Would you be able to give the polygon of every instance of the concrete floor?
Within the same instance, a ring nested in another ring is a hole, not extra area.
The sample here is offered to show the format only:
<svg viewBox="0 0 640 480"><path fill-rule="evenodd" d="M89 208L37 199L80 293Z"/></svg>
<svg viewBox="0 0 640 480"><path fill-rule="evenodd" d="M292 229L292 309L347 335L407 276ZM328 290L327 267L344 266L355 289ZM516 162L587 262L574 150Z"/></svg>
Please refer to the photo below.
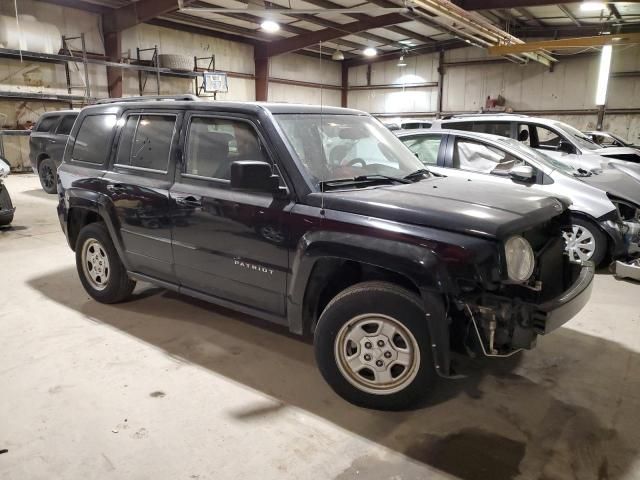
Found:
<svg viewBox="0 0 640 480"><path fill-rule="evenodd" d="M0 231L0 448L0 476L3 480L116 478L125 479L423 479L458 478L466 480L551 479L640 479L640 285L617 280L606 274L598 275L591 303L566 327L539 341L538 348L516 360L484 362L468 380L444 382L428 407L412 412L386 413L355 408L340 399L326 386L315 367L311 346L281 330L223 309L140 284L133 302L107 307L88 298L77 277L73 253L68 249L55 214L56 197L42 193L35 175L13 175L6 182L18 208L13 228Z"/></svg>

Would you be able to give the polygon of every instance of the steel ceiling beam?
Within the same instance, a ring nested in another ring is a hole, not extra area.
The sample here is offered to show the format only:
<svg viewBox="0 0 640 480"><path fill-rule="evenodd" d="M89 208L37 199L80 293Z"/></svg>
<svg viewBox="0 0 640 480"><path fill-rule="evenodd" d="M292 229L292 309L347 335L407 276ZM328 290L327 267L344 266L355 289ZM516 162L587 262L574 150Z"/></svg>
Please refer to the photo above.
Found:
<svg viewBox="0 0 640 480"><path fill-rule="evenodd" d="M126 29L172 12L175 12L180 6L178 0L140 0L126 6L111 10L103 15L103 27L105 32L120 32ZM196 0L181 0L183 6L188 6Z"/></svg>
<svg viewBox="0 0 640 480"><path fill-rule="evenodd" d="M305 34L272 42L259 49L256 49L256 58L270 57L299 50L322 42L331 41L349 34L353 34L374 28L379 28L390 25L409 21L406 17L397 13L393 13L369 18L365 21L358 21L341 25L340 28L328 28L317 31L309 31Z"/></svg>
<svg viewBox="0 0 640 480"><path fill-rule="evenodd" d="M575 17L567 7L561 4L558 4L558 8L577 26L581 26L582 25L580 21Z"/></svg>
<svg viewBox="0 0 640 480"><path fill-rule="evenodd" d="M385 29L404 36L408 38L412 38L421 42L430 44L436 42L436 40L428 36L422 35L420 34L396 25L384 27ZM340 7L340 5L329 0L306 0L306 2L323 8L333 8ZM391 6L398 6L388 0L373 0L372 3L378 6L386 7ZM356 20L365 21L370 18L373 18L369 15L363 14L348 14L347 16ZM358 35L365 37L364 32Z"/></svg>
<svg viewBox="0 0 640 480"><path fill-rule="evenodd" d="M260 25L264 18L250 13L252 10L247 9L245 13L218 13L216 14L236 19L253 23ZM281 30L298 35L304 35L314 31L295 26L294 24L280 23ZM348 49L354 49L358 50L367 47L364 44L341 39L332 41ZM338 28L342 25L329 22L332 25L326 25L329 27ZM204 5L210 5L210 4L198 1L193 4L197 6ZM386 44L391 41L388 39L383 39L381 43ZM273 36L269 36L266 40L273 40ZM199 17L194 17L205 21L209 20ZM300 15L306 19L307 15ZM185 9L178 13L181 13L188 9ZM281 9L277 9L279 14ZM309 17L316 18L310 15ZM217 11L219 9L215 7ZM282 14L285 15L284 11Z"/></svg>
<svg viewBox="0 0 640 480"><path fill-rule="evenodd" d="M375 57L367 58L362 57L345 60L344 63L348 68L388 61L399 59L403 55L405 59L415 55L422 55L431 53L459 48L464 48L469 46L466 42L456 39L452 39L435 44L416 47L412 48L407 51L406 49L399 49L394 51L381 53Z"/></svg>
<svg viewBox="0 0 640 480"><path fill-rule="evenodd" d="M536 26L542 26L543 24L541 21L536 18L528 11L523 7L517 7L519 8L515 8L515 9L519 14L525 18L525 20L533 22Z"/></svg>

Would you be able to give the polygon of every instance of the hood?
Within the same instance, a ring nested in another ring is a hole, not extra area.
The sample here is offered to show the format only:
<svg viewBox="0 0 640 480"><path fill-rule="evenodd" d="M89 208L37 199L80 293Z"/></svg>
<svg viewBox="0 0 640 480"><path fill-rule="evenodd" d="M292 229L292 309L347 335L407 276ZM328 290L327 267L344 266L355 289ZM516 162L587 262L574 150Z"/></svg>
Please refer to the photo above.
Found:
<svg viewBox="0 0 640 480"><path fill-rule="evenodd" d="M604 157L610 159L615 159L628 161L637 163L640 162L640 150L634 148L628 147L610 147L606 148L603 148L590 152Z"/></svg>
<svg viewBox="0 0 640 480"><path fill-rule="evenodd" d="M432 177L416 183L324 192L324 208L399 222L452 231L483 237L501 238L530 229L560 214L569 205L556 198L537 191L533 192L525 187L506 185L502 186L486 182L446 177ZM315 203L319 203L320 193L310 195Z"/></svg>
<svg viewBox="0 0 640 480"><path fill-rule="evenodd" d="M616 168L607 168L596 174L586 177L579 177L583 182L601 189L609 194L631 202L636 205L640 205L640 182L630 175Z"/></svg>

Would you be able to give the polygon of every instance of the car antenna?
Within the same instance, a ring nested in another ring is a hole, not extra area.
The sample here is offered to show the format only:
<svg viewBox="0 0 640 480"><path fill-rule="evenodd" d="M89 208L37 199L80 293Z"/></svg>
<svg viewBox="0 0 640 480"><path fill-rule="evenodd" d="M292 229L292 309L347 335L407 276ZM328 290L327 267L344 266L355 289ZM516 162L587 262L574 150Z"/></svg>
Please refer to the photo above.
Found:
<svg viewBox="0 0 640 480"><path fill-rule="evenodd" d="M321 76L320 86L320 133L323 134L323 79ZM320 182L321 198L321 209L320 214L323 218L325 216L324 201L324 186L326 179L324 179ZM322 63L322 40L319 43L319 69L320 75L323 76ZM326 154L323 146L323 155L326 161Z"/></svg>

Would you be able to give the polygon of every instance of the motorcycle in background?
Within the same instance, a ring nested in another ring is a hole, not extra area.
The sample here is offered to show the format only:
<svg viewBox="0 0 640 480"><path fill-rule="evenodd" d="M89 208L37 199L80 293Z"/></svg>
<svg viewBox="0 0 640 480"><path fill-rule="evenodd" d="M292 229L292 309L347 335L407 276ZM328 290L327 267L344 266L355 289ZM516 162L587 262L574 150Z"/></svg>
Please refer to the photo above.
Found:
<svg viewBox="0 0 640 480"><path fill-rule="evenodd" d="M9 175L10 171L10 167L4 159L0 158L0 227L8 225L12 222L14 216L15 208L14 208L8 191L3 183L3 179Z"/></svg>

